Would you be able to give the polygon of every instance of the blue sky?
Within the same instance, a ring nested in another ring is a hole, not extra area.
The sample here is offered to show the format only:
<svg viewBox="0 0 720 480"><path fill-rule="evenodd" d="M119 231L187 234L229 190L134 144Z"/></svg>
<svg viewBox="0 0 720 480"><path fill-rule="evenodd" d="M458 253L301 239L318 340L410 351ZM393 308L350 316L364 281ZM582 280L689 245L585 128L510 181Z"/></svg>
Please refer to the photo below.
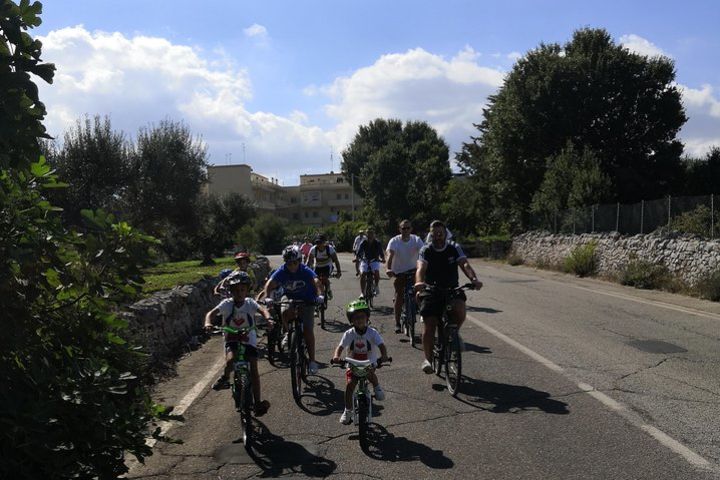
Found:
<svg viewBox="0 0 720 480"><path fill-rule="evenodd" d="M687 153L700 154L720 141L720 35L717 28L720 3L707 1L672 2L488 1L305 1L169 1L49 0L44 3L43 25L32 32L44 41L44 59L55 62L59 70L54 84L40 90L49 110L48 127L53 135L60 135L83 114L111 115L113 126L133 138L139 128L166 118L183 121L207 143L211 163L242 162L245 144L245 160L258 172L278 177L286 184L297 183L298 174L330 170L330 151L335 151L334 169L339 169L339 155L359 126L378 116L427 121L445 137L454 152L474 132L472 124L480 121L487 96L495 92L517 57L542 43L566 42L578 27L603 27L619 42L640 53L669 55L676 63L678 85L682 87L689 121L681 133Z"/></svg>

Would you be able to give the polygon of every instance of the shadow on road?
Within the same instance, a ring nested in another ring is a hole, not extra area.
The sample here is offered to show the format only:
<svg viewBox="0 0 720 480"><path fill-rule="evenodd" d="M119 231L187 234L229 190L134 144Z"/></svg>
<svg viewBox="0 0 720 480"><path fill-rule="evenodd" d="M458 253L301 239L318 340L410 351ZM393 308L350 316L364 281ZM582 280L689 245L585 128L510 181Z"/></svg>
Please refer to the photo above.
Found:
<svg viewBox="0 0 720 480"><path fill-rule="evenodd" d="M569 414L568 404L551 398L549 393L540 391L524 386L497 383L463 377L463 382L460 388L459 401L493 413L518 413L522 411L541 411L552 414Z"/></svg>
<svg viewBox="0 0 720 480"><path fill-rule="evenodd" d="M393 315L394 311L392 307L374 305L376 306L372 309L374 313L374 315L383 315L381 316L389 315Z"/></svg>
<svg viewBox="0 0 720 480"><path fill-rule="evenodd" d="M427 466L434 469L449 469L454 466L454 462L449 458L444 455L442 451L432 449L423 444L410 440L404 437L397 437L388 432L383 426L374 423L369 426L367 448L364 449L364 453L370 458L377 460L395 462L403 462L420 461Z"/></svg>
<svg viewBox="0 0 720 480"><path fill-rule="evenodd" d="M477 353L484 354L491 354L492 352L488 347L480 346L465 342L464 346L465 348L465 352Z"/></svg>
<svg viewBox="0 0 720 480"><path fill-rule="evenodd" d="M325 377L321 376L309 376L306 383L303 394L300 399L300 408L313 415L320 416L326 416L339 411L343 408L344 396L344 391L338 390L333 382Z"/></svg>
<svg viewBox="0 0 720 480"><path fill-rule="evenodd" d="M466 309L469 312L473 312L486 313L491 314L502 313L502 311L501 310L493 309L494 308L481 307L467 306Z"/></svg>
<svg viewBox="0 0 720 480"><path fill-rule="evenodd" d="M257 434L253 442L253 447L249 453L250 457L264 472L258 476L262 478L272 478L297 474L302 474L309 477L325 477L330 475L337 469L337 464L331 460L321 456L317 451L312 452L318 447L312 444L304 445L286 440L280 436L272 434L263 423L256 419L254 422Z"/></svg>

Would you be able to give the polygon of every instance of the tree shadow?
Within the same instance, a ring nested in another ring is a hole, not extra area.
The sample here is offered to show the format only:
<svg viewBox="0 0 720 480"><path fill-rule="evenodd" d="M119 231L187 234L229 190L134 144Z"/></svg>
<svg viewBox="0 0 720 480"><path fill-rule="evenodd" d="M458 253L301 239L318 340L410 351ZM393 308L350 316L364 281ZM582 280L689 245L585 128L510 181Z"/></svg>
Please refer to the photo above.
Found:
<svg viewBox="0 0 720 480"><path fill-rule="evenodd" d="M256 433L251 447L248 452L249 456L263 471L259 476L263 478L275 478L295 474L300 474L310 477L326 477L332 474L337 468L337 464L331 460L323 457L317 452L312 452L304 445L286 440L282 437L272 434L264 424L255 418L253 424ZM308 446L313 449L313 445Z"/></svg>
<svg viewBox="0 0 720 480"><path fill-rule="evenodd" d="M467 306L466 309L469 312L473 312L486 313L491 314L502 313L502 311L500 310L495 309L486 307L481 307Z"/></svg>
<svg viewBox="0 0 720 480"><path fill-rule="evenodd" d="M393 315L394 311L393 307L383 306L379 306L375 305L373 309L372 309L375 314L384 316L389 315Z"/></svg>
<svg viewBox="0 0 720 480"><path fill-rule="evenodd" d="M542 411L546 413L564 415L569 413L568 404L552 398L548 392L539 391L526 386L512 385L473 379L463 376L463 381L461 385L458 400L466 404L494 413L519 413L523 411Z"/></svg>
<svg viewBox="0 0 720 480"><path fill-rule="evenodd" d="M326 318L325 326L322 330L332 333L342 333L350 328L350 324L347 322L343 322L335 320L328 321Z"/></svg>
<svg viewBox="0 0 720 480"><path fill-rule="evenodd" d="M344 401L344 390L339 390L332 381L323 376L315 375L307 378L303 392L300 398L299 407L306 412L316 416L328 416L343 409Z"/></svg>
<svg viewBox="0 0 720 480"><path fill-rule="evenodd" d="M397 437L388 432L384 427L375 423L368 425L368 441L363 451L369 458L382 461L397 462L403 462L420 461L427 466L433 469L449 469L454 466L454 462L443 454L441 450L434 450L423 444L408 439L404 437ZM349 437L352 439L358 435Z"/></svg>

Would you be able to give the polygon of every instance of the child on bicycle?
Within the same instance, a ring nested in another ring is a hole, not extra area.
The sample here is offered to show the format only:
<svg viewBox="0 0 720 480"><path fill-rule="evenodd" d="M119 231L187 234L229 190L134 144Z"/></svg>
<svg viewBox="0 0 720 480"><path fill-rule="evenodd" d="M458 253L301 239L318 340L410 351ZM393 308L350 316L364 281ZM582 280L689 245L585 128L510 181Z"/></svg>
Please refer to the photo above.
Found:
<svg viewBox="0 0 720 480"><path fill-rule="evenodd" d="M381 362L388 362L387 350L382 338L377 330L369 326L370 308L364 299L358 299L349 303L346 308L346 314L353 327L343 333L342 338L333 355L332 363L337 363L341 361L341 354L346 347L349 351L347 357L359 360L369 360L376 364L379 349ZM347 369L346 374L347 383L344 397L345 407L339 422L346 425L352 423L352 396L358 380L353 376L351 369ZM385 397L384 391L380 386L376 373L373 371L368 375L368 379L373 386L375 399L381 402Z"/></svg>
<svg viewBox="0 0 720 480"><path fill-rule="evenodd" d="M271 326L273 324L267 309L248 296L252 281L247 273L241 271L229 275L225 283L233 297L224 299L215 307L206 314L204 326L206 330L213 330L212 319L218 314L222 315L224 325L239 329L249 329L248 333L238 334L224 333L224 346L226 362L223 374L214 384L212 388L218 390L229 386L229 375L232 371L239 347L243 345L245 358L249 360L256 416L263 416L271 406L267 400L261 400L260 381L257 362L258 354L256 346L257 342L256 328L254 324L254 316L258 311Z"/></svg>

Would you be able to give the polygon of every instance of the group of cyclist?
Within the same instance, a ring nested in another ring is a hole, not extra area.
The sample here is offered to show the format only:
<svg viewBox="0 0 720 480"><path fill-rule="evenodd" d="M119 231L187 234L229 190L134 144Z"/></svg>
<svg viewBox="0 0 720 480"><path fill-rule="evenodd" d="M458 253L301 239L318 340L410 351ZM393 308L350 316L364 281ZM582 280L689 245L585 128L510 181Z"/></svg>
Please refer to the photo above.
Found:
<svg viewBox="0 0 720 480"><path fill-rule="evenodd" d="M407 282L412 281L424 327L422 338L424 358L420 368L426 373L432 373L433 369L431 363L435 331L446 301L435 292L459 286L459 267L477 290L482 286L459 244L449 239L449 233L443 221L436 220L431 223L428 244L412 232L412 224L408 219L399 223L399 233L390 240L387 246L387 259L373 228L360 232L353 245L356 274L371 272L374 290L378 293L381 264L386 263L386 274L393 279L395 332L399 334L403 298ZM324 235L319 235L311 247L307 241L302 245L288 245L282 252L283 264L271 274L256 297L268 304L274 299L280 299L281 310L280 321L285 332L298 310L286 307L284 300L303 300L305 305L299 311L303 325L303 333L309 359L308 374L315 375L318 369L315 353L314 319L315 305L324 303L332 294L328 284L334 264L336 277L341 277L341 267L335 250ZM253 325L255 312L266 318L269 328L274 328L268 310L249 295L252 282L247 272L246 255L237 254L238 268L225 278L220 285L229 288L230 296L205 315L205 327L211 329L214 316L220 313L225 324L232 322L234 326ZM369 326L370 308L362 297L349 304L345 310L352 327L344 333L332 360L337 361L343 349L347 348L351 357L387 361L387 350L377 330ZM246 355L256 363L257 356L255 331L243 338L225 338L226 368L223 374L213 386L215 390L226 386L239 341L252 347ZM460 328L466 317L465 298L463 291L455 291L450 300L450 315ZM263 415L269 407L269 402L261 400L257 368L253 368L253 381L256 415ZM347 423L350 417L348 401L354 387L354 379L348 374L346 392L346 408L341 417L341 423ZM375 387L376 399L381 400L384 395L376 376L369 378ZM365 292L365 275L361 275L361 292Z"/></svg>

